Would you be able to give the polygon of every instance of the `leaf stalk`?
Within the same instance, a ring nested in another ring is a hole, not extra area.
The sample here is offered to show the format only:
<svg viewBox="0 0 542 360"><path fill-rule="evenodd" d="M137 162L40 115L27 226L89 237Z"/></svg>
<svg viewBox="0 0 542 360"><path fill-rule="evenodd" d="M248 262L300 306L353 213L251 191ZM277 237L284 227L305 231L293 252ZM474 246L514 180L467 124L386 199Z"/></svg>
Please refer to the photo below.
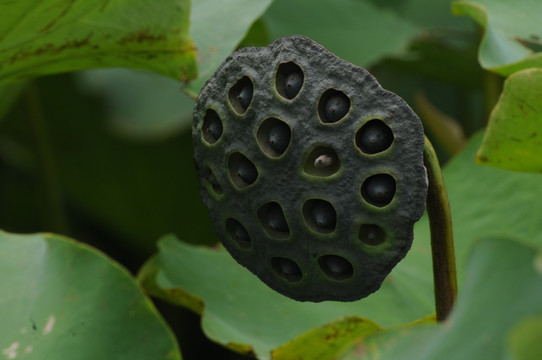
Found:
<svg viewBox="0 0 542 360"><path fill-rule="evenodd" d="M445 320L453 307L457 294L457 286L452 223L449 201L438 159L434 149L429 139L425 136L424 155L424 162L427 172L429 186L426 204L429 218L430 226L432 255L434 282L436 313L438 322Z"/></svg>

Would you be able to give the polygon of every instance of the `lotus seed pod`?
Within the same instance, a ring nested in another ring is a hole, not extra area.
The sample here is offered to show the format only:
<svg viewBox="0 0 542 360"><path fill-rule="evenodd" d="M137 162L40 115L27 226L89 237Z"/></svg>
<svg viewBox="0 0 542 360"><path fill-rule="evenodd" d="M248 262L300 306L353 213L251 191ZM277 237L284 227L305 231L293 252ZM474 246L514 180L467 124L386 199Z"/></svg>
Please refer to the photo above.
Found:
<svg viewBox="0 0 542 360"><path fill-rule="evenodd" d="M299 92L302 86L303 82L303 77L302 73L298 72L293 72L289 74L288 74L285 79L284 90L286 95L289 99L293 99Z"/></svg>
<svg viewBox="0 0 542 360"><path fill-rule="evenodd" d="M426 172L423 162L424 137L420 119L400 97L382 88L367 71L337 57L310 39L299 36L289 36L277 40L267 47L244 48L228 57L202 89L195 103L193 127L194 157L203 200L210 213L218 237L233 257L270 287L287 296L300 301L354 301L375 292L393 268L407 253L413 241L413 225L424 213L427 188ZM214 111L223 127L218 141L209 116ZM208 178L213 173L220 190Z"/></svg>

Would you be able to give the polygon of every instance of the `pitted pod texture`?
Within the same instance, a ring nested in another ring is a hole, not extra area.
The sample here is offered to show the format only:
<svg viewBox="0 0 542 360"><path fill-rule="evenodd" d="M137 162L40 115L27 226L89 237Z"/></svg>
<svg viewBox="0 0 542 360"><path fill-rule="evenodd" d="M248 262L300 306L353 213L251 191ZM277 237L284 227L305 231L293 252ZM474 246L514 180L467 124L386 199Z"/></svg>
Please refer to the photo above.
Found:
<svg viewBox="0 0 542 360"><path fill-rule="evenodd" d="M413 241L413 225L424 212L427 187L426 171L423 162L423 129L418 117L400 97L383 89L368 72L339 58L308 38L297 36L283 37L265 48L245 48L229 56L201 90L195 105L193 128L194 155L203 200L209 210L218 236L231 255L273 289L296 300L316 302L326 300L350 301L362 298L377 290L395 265L405 256Z"/></svg>

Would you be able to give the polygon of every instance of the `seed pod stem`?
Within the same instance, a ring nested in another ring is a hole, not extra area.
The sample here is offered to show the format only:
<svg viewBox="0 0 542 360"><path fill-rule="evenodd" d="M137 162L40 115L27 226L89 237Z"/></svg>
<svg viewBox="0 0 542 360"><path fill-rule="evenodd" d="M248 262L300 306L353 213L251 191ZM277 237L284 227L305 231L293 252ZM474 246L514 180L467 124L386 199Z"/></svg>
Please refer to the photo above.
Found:
<svg viewBox="0 0 542 360"><path fill-rule="evenodd" d="M428 192L426 202L430 225L433 269L437 320L440 322L446 319L454 304L457 294L457 286L453 235L451 215L449 201L437 156L428 138L425 136L424 155L424 163L427 170L428 182Z"/></svg>

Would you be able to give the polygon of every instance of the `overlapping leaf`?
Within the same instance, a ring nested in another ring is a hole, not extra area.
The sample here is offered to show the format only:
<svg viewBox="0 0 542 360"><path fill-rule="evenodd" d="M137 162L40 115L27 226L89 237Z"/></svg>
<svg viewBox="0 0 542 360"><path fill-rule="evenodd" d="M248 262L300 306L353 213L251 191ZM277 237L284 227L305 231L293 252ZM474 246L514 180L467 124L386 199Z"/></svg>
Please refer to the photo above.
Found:
<svg viewBox="0 0 542 360"><path fill-rule="evenodd" d="M62 237L48 234L26 235L16 235L0 232L0 286L3 290L0 300L0 348L3 359L27 358L54 359L181 359L180 352L172 334L148 298L143 295L128 272L116 263L94 249Z"/></svg>
<svg viewBox="0 0 542 360"><path fill-rule="evenodd" d="M190 32L197 46L199 77L185 88L186 92L195 97L205 82L214 72L223 61L236 47L247 33L252 24L267 8L273 0L199 0L192 2L191 27Z"/></svg>
<svg viewBox="0 0 542 360"><path fill-rule="evenodd" d="M340 57L357 65L366 67L386 56L394 55L405 51L410 41L421 33L421 29L416 25L407 21L390 11L379 8L368 2L348 0L337 0L332 3L307 0L290 1L286 0L275 0L265 15L264 20L273 39L284 35L299 34L312 38Z"/></svg>
<svg viewBox="0 0 542 360"><path fill-rule="evenodd" d="M510 170L542 173L542 69L528 69L513 74L506 80L502 94L490 117L488 129L483 143L477 155L477 162Z"/></svg>
<svg viewBox="0 0 542 360"><path fill-rule="evenodd" d="M540 13L542 13L542 2L535 0L524 0L520 1L508 0L475 0L473 1L458 1L453 4L453 13L460 15L468 15L485 30L479 50L479 61L484 68L506 76L514 72L532 67L542 67L542 28L540 24Z"/></svg>
<svg viewBox="0 0 542 360"><path fill-rule="evenodd" d="M415 289L395 283L394 279L385 282L382 290L362 301L351 303L328 302L322 303L307 303L297 302L281 295L270 289L244 268L237 264L222 247L212 248L191 245L178 241L174 236L168 236L159 242L160 255L145 266L140 277L146 288L151 294L202 313L202 327L207 336L216 341L235 350L250 354L255 354L260 358L269 358L271 350L311 329L348 315L376 318L382 324L387 325L408 322L431 312L430 282L425 285L423 281L412 279L419 288Z"/></svg>
<svg viewBox="0 0 542 360"><path fill-rule="evenodd" d="M525 335L531 336L531 341L537 338L533 330L541 327L535 316L542 311L542 272L540 266L540 252L532 248L503 238L487 238L474 246L466 267L466 278L455 307L448 320L442 324L411 328L407 334L395 334L394 340L360 356L359 349L365 345L360 343L341 359L379 359L383 360L402 359L408 360L451 359L475 360L482 359L510 359L506 340L513 330L512 352L521 359L534 359L540 356L536 346L519 347L522 341L530 342L528 337L518 340L516 332L520 331ZM534 321L525 322L532 316ZM389 334L385 334L386 340L389 341Z"/></svg>
<svg viewBox="0 0 542 360"><path fill-rule="evenodd" d="M195 48L188 34L190 4L188 0L169 0L161 2L159 6L154 2L146 0L96 1L89 0L60 2L52 0L41 1L30 0L0 2L0 85L23 79L47 74L99 67L135 67L157 72L181 80L188 80L196 76Z"/></svg>

